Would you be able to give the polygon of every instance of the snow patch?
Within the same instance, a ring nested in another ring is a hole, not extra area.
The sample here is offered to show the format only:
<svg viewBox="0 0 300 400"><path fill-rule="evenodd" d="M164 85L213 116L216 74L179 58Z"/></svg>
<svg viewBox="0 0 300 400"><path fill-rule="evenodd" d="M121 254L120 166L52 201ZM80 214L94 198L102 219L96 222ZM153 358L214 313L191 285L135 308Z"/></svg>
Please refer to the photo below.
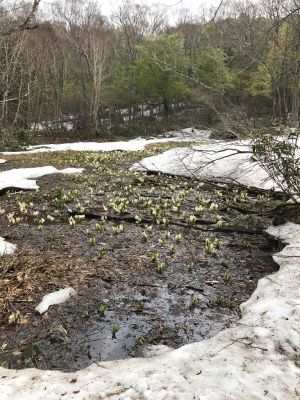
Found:
<svg viewBox="0 0 300 400"><path fill-rule="evenodd" d="M236 142L217 142L201 146L176 148L167 151L159 155L145 158L131 167L131 170L138 171L142 171L161 172L167 174L193 177L205 180L213 180L225 182L235 182L247 186L268 190L273 189L280 189L268 175L264 169L260 167L258 163L253 160L253 155L250 141L244 141Z"/></svg>
<svg viewBox="0 0 300 400"><path fill-rule="evenodd" d="M0 237L0 256L6 255L10 255L14 253L16 251L17 245L8 242L2 237Z"/></svg>
<svg viewBox="0 0 300 400"><path fill-rule="evenodd" d="M31 369L17 371L0 368L1 400L55 400L61 398L82 400L103 398L113 400L121 399L190 400L251 400L298 400L300 395L300 371L298 361L300 343L300 309L299 274L300 225L288 223L281 226L269 228L268 233L285 241L287 245L282 251L274 256L280 267L279 271L260 280L257 288L249 300L241 305L242 319L228 329L221 332L212 338L184 346L176 350L168 351L157 357L106 362L100 362L80 371L69 373Z"/></svg>
<svg viewBox="0 0 300 400"><path fill-rule="evenodd" d="M96 142L82 142L74 143L54 144L35 146L29 146L26 151L12 152L5 152L1 154L7 155L28 154L46 152L75 151L87 151L94 152L101 151L105 152L118 151L143 151L148 145L155 144L161 144L171 142L205 141L209 139L210 131L207 131L187 129L179 132L169 132L162 138L155 138L149 139L139 138L128 141L106 142L102 143Z"/></svg>
<svg viewBox="0 0 300 400"><path fill-rule="evenodd" d="M0 172L0 190L18 189L25 190L35 190L39 188L35 180L45 175L56 174L75 174L84 172L82 168L68 168L61 170L56 169L55 167L49 166L44 167L28 168L14 169L6 171Z"/></svg>
<svg viewBox="0 0 300 400"><path fill-rule="evenodd" d="M51 293L44 296L41 302L35 309L35 310L41 314L45 313L49 308L50 306L64 303L65 302L71 297L76 295L76 291L72 288L71 287L69 288L65 288Z"/></svg>
<svg viewBox="0 0 300 400"><path fill-rule="evenodd" d="M3 164L7 162L6 160L2 159L0 159L0 164Z"/></svg>
<svg viewBox="0 0 300 400"><path fill-rule="evenodd" d="M172 350L172 348L168 346L164 345L148 345L143 348L143 356L149 358L151 357L155 357L163 354L167 352Z"/></svg>

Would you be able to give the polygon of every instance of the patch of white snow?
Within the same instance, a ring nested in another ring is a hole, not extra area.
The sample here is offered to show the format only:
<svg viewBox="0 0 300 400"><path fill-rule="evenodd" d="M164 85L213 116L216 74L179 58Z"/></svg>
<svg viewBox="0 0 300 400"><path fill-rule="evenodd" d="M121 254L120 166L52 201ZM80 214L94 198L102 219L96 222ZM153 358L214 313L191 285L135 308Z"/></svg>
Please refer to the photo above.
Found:
<svg viewBox="0 0 300 400"><path fill-rule="evenodd" d="M14 169L6 171L0 172L0 190L18 189L25 190L35 190L39 188L35 180L45 175L56 174L75 174L84 172L82 168L68 168L61 170L56 169L55 167L49 166L44 167L28 168Z"/></svg>
<svg viewBox="0 0 300 400"><path fill-rule="evenodd" d="M142 171L161 172L167 174L193 177L205 180L213 180L225 182L234 182L251 187L256 187L267 190L273 188L278 189L274 181L269 178L265 170L259 166L259 164L253 160L253 156L251 148L250 141L241 141L239 142L217 142L210 144L205 144L201 146L176 148L167 151L156 156L145 158L132 166L131 170Z"/></svg>
<svg viewBox="0 0 300 400"><path fill-rule="evenodd" d="M17 245L7 242L4 238L0 237L0 256L6 255L10 255L14 253L16 251Z"/></svg>
<svg viewBox="0 0 300 400"><path fill-rule="evenodd" d="M173 349L168 346L164 345L146 345L143 349L143 356L148 358L157 356L172 350Z"/></svg>
<svg viewBox="0 0 300 400"><path fill-rule="evenodd" d="M41 314L45 313L49 308L50 306L64 303L65 302L71 297L75 295L76 295L76 291L72 288L71 287L69 288L65 288L51 293L44 296L41 302L35 309L35 310Z"/></svg>
<svg viewBox="0 0 300 400"><path fill-rule="evenodd" d="M183 130L178 132L170 132L162 138L157 138L149 139L139 138L128 141L106 142L101 143L97 142L82 142L74 143L54 144L34 146L29 146L26 151L12 152L7 152L1 153L5 155L28 154L46 152L75 151L89 151L94 152L101 151L105 152L118 151L143 151L148 145L155 144L173 142L186 142L191 141L202 142L208 140L211 131L194 130L193 132L190 130Z"/></svg>

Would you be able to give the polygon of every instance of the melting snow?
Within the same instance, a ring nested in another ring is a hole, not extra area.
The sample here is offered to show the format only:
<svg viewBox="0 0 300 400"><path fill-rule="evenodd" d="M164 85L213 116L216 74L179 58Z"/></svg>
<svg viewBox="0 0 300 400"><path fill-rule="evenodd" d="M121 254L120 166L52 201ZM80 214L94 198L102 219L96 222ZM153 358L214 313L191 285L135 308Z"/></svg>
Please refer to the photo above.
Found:
<svg viewBox="0 0 300 400"><path fill-rule="evenodd" d="M253 159L250 141L243 141L239 142L218 142L211 144L206 144L200 147L187 147L171 149L159 155L151 157L145 158L139 162L134 164L131 169L143 171L160 172L168 174L194 177L206 180L228 181L240 183L246 186L255 187L268 190L273 188L278 189L274 181L269 178L267 174Z"/></svg>
<svg viewBox="0 0 300 400"><path fill-rule="evenodd" d="M83 169L81 168L68 168L61 170L56 169L55 167L49 166L44 166L46 167L28 168L14 169L6 171L0 172L0 190L18 189L25 190L34 190L39 188L35 180L45 175L56 174L71 174L82 173Z"/></svg>
<svg viewBox="0 0 300 400"><path fill-rule="evenodd" d="M73 288L69 287L71 288L65 288L51 293L44 296L41 303L34 309L41 314L45 313L49 308L50 306L59 304L63 303L76 294L76 292Z"/></svg>
<svg viewBox="0 0 300 400"><path fill-rule="evenodd" d="M156 357L106 362L95 364L86 369L72 373L64 373L57 371L43 371L35 369L29 369L18 371L0 368L0 400L55 400L61 398L82 400L87 399L123 399L132 400L136 399L175 400L239 400L243 399L268 400L298 400L300 395L300 371L297 362L300 340L299 258L300 246L300 225L288 223L281 226L269 228L268 233L278 237L288 243L284 250L273 257L280 266L280 271L260 280L257 288L249 300L241 305L242 319L228 329L221 332L214 337L200 342L184 346L176 350L168 351Z"/></svg>
<svg viewBox="0 0 300 400"><path fill-rule="evenodd" d="M0 237L0 256L13 254L15 251L17 247L16 245L11 243L7 242L4 238Z"/></svg>
<svg viewBox="0 0 300 400"><path fill-rule="evenodd" d="M179 132L171 132L163 136L167 136L168 137L148 139L140 138L128 141L108 142L101 143L97 142L82 142L74 143L54 144L35 146L29 146L26 151L14 152L3 152L4 155L22 154L33 153L67 151L102 151L106 152L115 151L143 151L147 145L171 142L203 141L208 140L211 131L204 131L190 128L188 129L184 129Z"/></svg>

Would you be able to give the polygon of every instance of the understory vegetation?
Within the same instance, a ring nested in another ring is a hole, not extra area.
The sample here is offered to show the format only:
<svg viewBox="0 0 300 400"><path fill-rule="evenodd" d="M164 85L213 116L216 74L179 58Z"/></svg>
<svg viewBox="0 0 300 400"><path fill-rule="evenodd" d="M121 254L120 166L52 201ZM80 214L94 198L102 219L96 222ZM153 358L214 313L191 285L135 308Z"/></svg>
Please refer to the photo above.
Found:
<svg viewBox="0 0 300 400"><path fill-rule="evenodd" d="M300 130L293 130L289 131L283 130L280 135L278 131L276 135L271 135L269 131L264 130L256 134L256 137L253 144L253 148L254 156L261 166L261 167L265 169L269 177L280 187L282 191L286 193L297 202L300 194L300 150L299 146L300 142Z"/></svg>

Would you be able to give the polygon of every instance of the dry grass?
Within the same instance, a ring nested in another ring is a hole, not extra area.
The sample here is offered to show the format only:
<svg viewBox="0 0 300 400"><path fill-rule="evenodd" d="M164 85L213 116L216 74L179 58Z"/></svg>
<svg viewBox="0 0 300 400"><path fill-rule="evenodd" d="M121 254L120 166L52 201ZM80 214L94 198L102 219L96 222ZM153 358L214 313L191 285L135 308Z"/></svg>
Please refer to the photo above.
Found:
<svg viewBox="0 0 300 400"><path fill-rule="evenodd" d="M0 258L0 290L1 294L0 303L0 324L7 324L9 314L16 311L19 302L22 313L31 314L36 305L41 299L44 294L64 287L71 286L75 288L83 284L84 282L91 273L91 266L79 258L68 258L51 251L37 253L30 248L23 248L19 252L12 256L5 256Z"/></svg>

